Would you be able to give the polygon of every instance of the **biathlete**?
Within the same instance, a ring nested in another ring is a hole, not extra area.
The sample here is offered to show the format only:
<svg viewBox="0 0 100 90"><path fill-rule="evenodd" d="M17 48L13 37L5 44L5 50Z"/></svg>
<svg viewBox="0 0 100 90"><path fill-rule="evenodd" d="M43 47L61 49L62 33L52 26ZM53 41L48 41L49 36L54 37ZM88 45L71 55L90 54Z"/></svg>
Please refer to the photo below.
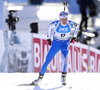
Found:
<svg viewBox="0 0 100 90"><path fill-rule="evenodd" d="M67 57L69 50L70 43L75 43L76 39L79 29L79 25L76 23L72 21L68 20L68 13L64 11L60 13L59 16L59 20L52 22L48 27L47 39L48 37L47 41L49 42L49 45L51 45L51 47L47 55L45 63L43 65L39 74L39 77L31 83L34 85L39 84L41 80L42 80L45 73L47 69L48 64L52 61L53 58L60 49L62 54L61 60L62 58L62 70L61 81L62 85L66 85L66 81L67 67ZM51 44L51 40L52 30L54 30L53 40L52 45ZM74 30L71 29L74 28Z"/></svg>

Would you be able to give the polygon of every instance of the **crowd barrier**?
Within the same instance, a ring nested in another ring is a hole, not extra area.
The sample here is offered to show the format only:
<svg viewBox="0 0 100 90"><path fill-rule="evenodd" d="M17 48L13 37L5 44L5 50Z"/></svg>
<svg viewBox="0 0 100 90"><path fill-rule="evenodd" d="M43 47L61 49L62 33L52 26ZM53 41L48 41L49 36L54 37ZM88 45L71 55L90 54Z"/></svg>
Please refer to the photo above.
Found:
<svg viewBox="0 0 100 90"><path fill-rule="evenodd" d="M46 35L35 34L24 32L15 32L3 30L0 30L0 72L12 73L17 72L40 72L42 66L46 59L46 56L50 48L50 47L47 43L46 38L47 40ZM92 47L78 43L74 43L76 44L70 44L69 52L68 56L66 60L67 60L67 72L100 72L100 50L98 50ZM62 61L61 58L61 51L59 51L48 66L49 70L48 68L47 73L56 72L61 72Z"/></svg>
<svg viewBox="0 0 100 90"><path fill-rule="evenodd" d="M70 47L70 48L67 60L67 71L70 72L100 72L100 51L92 47L78 43L75 43L75 45L71 44ZM41 35L33 34L33 56L34 66L33 64L34 68L34 72L38 72L40 71L43 64L45 62L46 56L49 50L50 46L47 45L46 41L46 37L45 35ZM49 68L51 69L46 71L48 72L61 72L61 67L62 63L61 58L61 52L58 52L57 55L56 55L48 66L48 68ZM77 51L76 49L77 47Z"/></svg>

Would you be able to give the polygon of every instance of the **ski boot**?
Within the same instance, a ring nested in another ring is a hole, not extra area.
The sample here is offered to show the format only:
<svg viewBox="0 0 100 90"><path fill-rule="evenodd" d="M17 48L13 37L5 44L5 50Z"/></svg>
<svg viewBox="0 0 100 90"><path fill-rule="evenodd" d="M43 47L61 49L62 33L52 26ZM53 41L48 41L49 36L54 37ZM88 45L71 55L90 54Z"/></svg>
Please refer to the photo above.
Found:
<svg viewBox="0 0 100 90"><path fill-rule="evenodd" d="M39 74L39 77L31 83L33 84L31 85L38 85L41 81L42 80L44 75Z"/></svg>
<svg viewBox="0 0 100 90"><path fill-rule="evenodd" d="M66 83L66 73L64 72L62 72L61 81L62 85L64 85L65 87Z"/></svg>

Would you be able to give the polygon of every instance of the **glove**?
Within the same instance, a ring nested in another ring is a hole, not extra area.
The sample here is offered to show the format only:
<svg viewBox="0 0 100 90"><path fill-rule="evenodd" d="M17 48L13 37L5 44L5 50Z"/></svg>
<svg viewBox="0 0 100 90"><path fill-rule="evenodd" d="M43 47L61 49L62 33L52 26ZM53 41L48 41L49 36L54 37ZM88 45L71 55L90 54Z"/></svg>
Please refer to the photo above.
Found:
<svg viewBox="0 0 100 90"><path fill-rule="evenodd" d="M51 45L51 39L47 39L47 44Z"/></svg>
<svg viewBox="0 0 100 90"><path fill-rule="evenodd" d="M77 38L73 37L70 42L74 44L76 40L76 39Z"/></svg>

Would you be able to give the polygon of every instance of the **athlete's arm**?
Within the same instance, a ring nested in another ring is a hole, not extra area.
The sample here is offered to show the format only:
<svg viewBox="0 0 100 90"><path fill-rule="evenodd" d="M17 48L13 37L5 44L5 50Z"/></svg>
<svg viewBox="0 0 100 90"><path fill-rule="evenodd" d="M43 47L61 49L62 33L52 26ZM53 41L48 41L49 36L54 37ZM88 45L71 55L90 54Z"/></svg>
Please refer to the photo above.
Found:
<svg viewBox="0 0 100 90"><path fill-rule="evenodd" d="M56 24L52 23L48 26L47 39L51 39L52 31L55 27L55 25Z"/></svg>
<svg viewBox="0 0 100 90"><path fill-rule="evenodd" d="M76 23L72 21L69 21L70 24L72 29L74 29L73 37L77 37L77 36L79 29L79 24Z"/></svg>

